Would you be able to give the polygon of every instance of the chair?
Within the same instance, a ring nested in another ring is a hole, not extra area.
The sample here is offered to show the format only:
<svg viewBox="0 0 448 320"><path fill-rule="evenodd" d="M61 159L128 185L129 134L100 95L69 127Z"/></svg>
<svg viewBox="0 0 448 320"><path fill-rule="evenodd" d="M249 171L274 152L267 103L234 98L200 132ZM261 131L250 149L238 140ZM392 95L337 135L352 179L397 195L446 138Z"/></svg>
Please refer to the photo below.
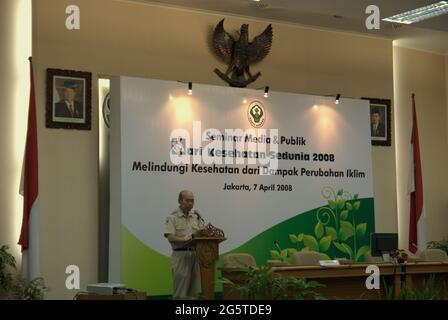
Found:
<svg viewBox="0 0 448 320"><path fill-rule="evenodd" d="M448 256L446 252L440 249L426 249L420 253L420 257L425 261L433 261L448 262Z"/></svg>
<svg viewBox="0 0 448 320"><path fill-rule="evenodd" d="M249 254L245 253L236 253L232 254L228 254L223 257L222 267L225 268L237 268L252 267L256 267L256 262L253 256Z"/></svg>
<svg viewBox="0 0 448 320"><path fill-rule="evenodd" d="M371 264L379 264L384 263L383 258L381 257L373 256L371 255L371 251L368 251L365 255L365 262Z"/></svg>
<svg viewBox="0 0 448 320"><path fill-rule="evenodd" d="M293 254L293 264L300 265L319 265L319 261L324 259L322 255L320 253L316 252L308 251L310 252L297 252Z"/></svg>

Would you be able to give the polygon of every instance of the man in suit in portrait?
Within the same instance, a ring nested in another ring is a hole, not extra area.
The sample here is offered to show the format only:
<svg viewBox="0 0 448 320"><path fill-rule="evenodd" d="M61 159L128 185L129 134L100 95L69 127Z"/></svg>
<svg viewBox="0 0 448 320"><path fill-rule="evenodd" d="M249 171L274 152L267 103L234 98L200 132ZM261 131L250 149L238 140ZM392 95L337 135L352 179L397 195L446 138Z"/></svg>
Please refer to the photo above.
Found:
<svg viewBox="0 0 448 320"><path fill-rule="evenodd" d="M78 118L83 119L83 106L81 102L75 100L76 93L75 91L76 85L72 83L66 82L65 81L63 91L63 99L55 104L55 117L72 118Z"/></svg>
<svg viewBox="0 0 448 320"><path fill-rule="evenodd" d="M385 137L385 126L383 122L382 123L381 115L378 109L374 108L371 112L371 136L374 137Z"/></svg>

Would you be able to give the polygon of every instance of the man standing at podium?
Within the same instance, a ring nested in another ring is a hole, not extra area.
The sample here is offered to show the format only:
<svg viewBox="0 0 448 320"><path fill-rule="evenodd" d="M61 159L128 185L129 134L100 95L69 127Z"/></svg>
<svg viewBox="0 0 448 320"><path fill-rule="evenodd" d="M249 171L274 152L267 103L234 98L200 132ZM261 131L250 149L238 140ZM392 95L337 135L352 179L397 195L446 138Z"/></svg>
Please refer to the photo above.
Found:
<svg viewBox="0 0 448 320"><path fill-rule="evenodd" d="M193 248L187 246L191 240L194 233L203 227L203 221L199 214L193 211L194 201L194 196L192 192L188 190L184 190L179 193L178 199L179 207L167 217L165 227L165 236L171 244L173 250L172 255L173 296L173 298L196 297L197 293L197 285L200 280L200 276L199 267L196 258L196 254Z"/></svg>

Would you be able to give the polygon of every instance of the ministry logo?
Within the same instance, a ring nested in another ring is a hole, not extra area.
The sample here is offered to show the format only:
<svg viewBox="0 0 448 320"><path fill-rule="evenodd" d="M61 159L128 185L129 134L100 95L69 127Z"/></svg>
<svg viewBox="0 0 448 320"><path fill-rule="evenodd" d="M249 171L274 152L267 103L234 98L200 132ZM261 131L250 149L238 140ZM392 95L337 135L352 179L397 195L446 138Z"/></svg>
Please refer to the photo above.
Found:
<svg viewBox="0 0 448 320"><path fill-rule="evenodd" d="M251 125L255 128L261 128L264 124L266 121L266 111L264 107L261 102L257 101L254 101L249 104L248 111L247 110L248 119Z"/></svg>

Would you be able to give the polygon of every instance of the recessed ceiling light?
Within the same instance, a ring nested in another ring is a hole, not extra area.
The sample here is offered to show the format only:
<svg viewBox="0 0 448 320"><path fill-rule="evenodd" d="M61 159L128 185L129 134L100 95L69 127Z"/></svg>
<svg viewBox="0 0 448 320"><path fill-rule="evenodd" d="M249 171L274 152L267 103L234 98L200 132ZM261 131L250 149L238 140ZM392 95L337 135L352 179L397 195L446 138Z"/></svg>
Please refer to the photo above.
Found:
<svg viewBox="0 0 448 320"><path fill-rule="evenodd" d="M410 24L418 22L446 14L448 13L448 1L442 1L426 6L402 13L387 18L381 19L384 21L399 23L406 24Z"/></svg>

